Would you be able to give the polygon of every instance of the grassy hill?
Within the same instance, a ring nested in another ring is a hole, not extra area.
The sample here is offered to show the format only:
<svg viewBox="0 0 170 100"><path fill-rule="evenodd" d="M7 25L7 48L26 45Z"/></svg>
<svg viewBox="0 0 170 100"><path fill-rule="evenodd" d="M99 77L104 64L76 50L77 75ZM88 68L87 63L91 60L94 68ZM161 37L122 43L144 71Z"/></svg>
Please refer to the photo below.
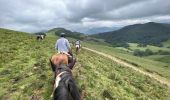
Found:
<svg viewBox="0 0 170 100"><path fill-rule="evenodd" d="M164 46L165 47L170 48L170 39L162 43Z"/></svg>
<svg viewBox="0 0 170 100"><path fill-rule="evenodd" d="M49 30L47 33L47 35L53 35L60 36L61 33L65 33L67 37L69 37L77 39L81 39L81 40L85 38L85 35L82 33L77 32L73 32L69 30L62 28L56 28Z"/></svg>
<svg viewBox="0 0 170 100"><path fill-rule="evenodd" d="M170 55L152 55L145 58L151 59L157 61L163 62L169 64L170 66Z"/></svg>
<svg viewBox="0 0 170 100"><path fill-rule="evenodd" d="M170 39L170 25L168 24L163 24L159 23L149 22L150 23L142 24L136 24L127 26L119 30L115 31L114 31L103 33L92 35L92 37L101 38L101 39L105 39L106 42L110 43L115 46L121 46L126 43L128 42L135 43L143 44L148 45L146 44L161 46L161 42L165 41L169 39Z"/></svg>
<svg viewBox="0 0 170 100"><path fill-rule="evenodd" d="M47 36L45 40L41 41L37 41L34 36L29 34L20 32L3 29L0 29L0 62L0 100L26 100L30 99L43 100L51 100L50 96L52 91L52 84L53 74L49 65L49 59L54 52L55 54L54 45L57 37L51 36ZM73 75L79 88L81 94L84 100L106 100L119 99L128 100L137 99L143 100L150 99L154 100L158 99L162 100L166 100L170 99L170 90L165 86L154 80L143 75L128 68L123 67L109 59L93 53L82 49L78 55L74 55L77 57L77 62L73 71ZM85 43L89 47L93 47L97 49L97 45L95 43L93 44ZM121 51L119 50L115 50L114 53ZM105 49L101 49L104 51L110 53Z"/></svg>
<svg viewBox="0 0 170 100"><path fill-rule="evenodd" d="M90 43L84 43L84 45L95 50L97 50L113 56L121 59L136 66L137 66L137 67L152 73L158 74L169 79L170 79L170 67L169 63L166 62L170 62L170 60L165 56L169 56L167 55L162 55L163 58L164 56L164 61L160 60L155 60L158 55L151 55L156 57L155 58L154 60L148 57L138 57L133 55L133 51L129 51L128 49L118 48L114 48L110 46L104 45L99 44L101 43L94 43L88 42ZM158 57L157 59L159 59Z"/></svg>
<svg viewBox="0 0 170 100"><path fill-rule="evenodd" d="M170 52L170 49L165 47L160 47L149 45L148 45L144 47L137 46L140 44L134 43L129 43L128 42L129 46L128 48L134 51L136 49L140 49L138 50L145 51L147 49L149 49L153 51L153 52L157 52L161 50L163 51Z"/></svg>
<svg viewBox="0 0 170 100"><path fill-rule="evenodd" d="M51 89L51 79L52 75L48 62L49 57L54 53L53 49L53 45L49 46L47 45L52 44L53 44L55 39L52 38L48 39L48 43L47 41L41 41L37 42L34 36L24 33L13 31L1 29L0 32L0 39L1 37L0 44L1 45L0 50L1 57L0 64L0 76L1 74L0 83L0 91L1 89L0 95L0 99L3 100L8 100L6 99L15 100L27 100L31 98L34 98L34 96L38 98L49 98L50 93Z"/></svg>

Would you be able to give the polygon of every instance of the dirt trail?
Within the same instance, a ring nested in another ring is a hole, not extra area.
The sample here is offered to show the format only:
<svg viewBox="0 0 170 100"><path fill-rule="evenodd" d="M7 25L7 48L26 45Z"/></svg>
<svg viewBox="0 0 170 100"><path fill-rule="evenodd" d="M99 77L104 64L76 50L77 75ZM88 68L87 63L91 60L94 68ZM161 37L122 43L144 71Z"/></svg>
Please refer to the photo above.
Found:
<svg viewBox="0 0 170 100"><path fill-rule="evenodd" d="M156 80L162 84L168 85L167 86L170 90L170 81L169 81L165 78L158 75L153 74L140 69L135 66L124 61L115 57L109 55L95 50L85 47L82 48L96 53L105 57L109 58L119 64L123 66L128 67L138 72L150 77L151 78L155 79Z"/></svg>

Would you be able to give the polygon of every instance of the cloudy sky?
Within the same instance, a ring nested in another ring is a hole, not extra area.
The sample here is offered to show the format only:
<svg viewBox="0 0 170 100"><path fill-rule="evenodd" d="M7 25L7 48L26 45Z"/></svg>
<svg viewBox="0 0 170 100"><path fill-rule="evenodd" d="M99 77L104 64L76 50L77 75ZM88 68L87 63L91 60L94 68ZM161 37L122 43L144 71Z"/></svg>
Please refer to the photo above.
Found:
<svg viewBox="0 0 170 100"><path fill-rule="evenodd" d="M82 32L90 28L123 26L138 23L144 23L152 21L157 22L166 23L170 23L170 0L0 0L0 27L3 28L7 28L12 29L29 32L33 32L37 31L46 30L56 27L63 27L71 30L78 31Z"/></svg>

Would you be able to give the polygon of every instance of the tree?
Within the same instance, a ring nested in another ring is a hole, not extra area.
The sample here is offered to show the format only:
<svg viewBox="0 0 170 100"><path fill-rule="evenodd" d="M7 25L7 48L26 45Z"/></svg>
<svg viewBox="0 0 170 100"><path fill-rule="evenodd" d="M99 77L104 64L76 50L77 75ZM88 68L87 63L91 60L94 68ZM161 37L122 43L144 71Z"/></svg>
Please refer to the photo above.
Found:
<svg viewBox="0 0 170 100"><path fill-rule="evenodd" d="M147 56L155 54L149 49L146 49L144 55Z"/></svg>
<svg viewBox="0 0 170 100"><path fill-rule="evenodd" d="M144 55L144 52L139 50L140 49L136 49L136 51L135 49L133 55L141 57Z"/></svg>

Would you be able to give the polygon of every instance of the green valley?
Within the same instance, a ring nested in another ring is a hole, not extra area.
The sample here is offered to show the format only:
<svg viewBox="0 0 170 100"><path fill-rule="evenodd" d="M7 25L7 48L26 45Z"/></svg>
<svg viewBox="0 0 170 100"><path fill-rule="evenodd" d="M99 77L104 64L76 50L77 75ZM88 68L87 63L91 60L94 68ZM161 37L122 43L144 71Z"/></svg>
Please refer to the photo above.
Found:
<svg viewBox="0 0 170 100"><path fill-rule="evenodd" d="M37 41L34 35L29 34L5 29L0 29L0 77L0 100L26 100L30 99L37 100L51 100L50 96L52 92L52 85L53 74L51 70L49 62L49 58L55 53L54 46L55 42L57 38L51 35L47 36L43 41ZM154 100L158 99L162 100L166 100L170 99L170 90L167 86L160 83L155 80L137 72L129 68L122 66L107 58L89 51L82 49L78 55L75 55L75 49L73 46L73 52L77 59L77 62L73 70L73 75L75 80L77 84L83 100L111 100L115 99L122 100L130 100L134 99L143 100L150 99ZM142 58L134 56L129 52L117 48L109 47L109 44L105 43L93 43L85 41L84 40L83 45L84 46L103 52L127 61L128 62L133 64L137 64L139 68L154 72L166 78L170 79L169 64L165 62L159 62L157 58L155 61L153 57L149 58ZM70 38L71 42L75 39Z"/></svg>

